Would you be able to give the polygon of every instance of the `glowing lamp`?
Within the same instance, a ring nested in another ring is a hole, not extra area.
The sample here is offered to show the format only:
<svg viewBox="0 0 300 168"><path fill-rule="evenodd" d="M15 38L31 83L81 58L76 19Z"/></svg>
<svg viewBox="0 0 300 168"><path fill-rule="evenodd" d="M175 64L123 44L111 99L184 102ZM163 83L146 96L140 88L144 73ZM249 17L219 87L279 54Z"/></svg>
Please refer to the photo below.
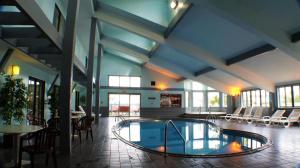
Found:
<svg viewBox="0 0 300 168"><path fill-rule="evenodd" d="M176 0L172 0L170 4L170 6L172 9L176 9L178 4L178 1Z"/></svg>
<svg viewBox="0 0 300 168"><path fill-rule="evenodd" d="M232 96L236 96L240 95L240 88L236 87L232 87L231 89L230 87L230 95Z"/></svg>
<svg viewBox="0 0 300 168"><path fill-rule="evenodd" d="M168 88L167 87L165 84L161 83L156 87L160 90L164 90Z"/></svg>
<svg viewBox="0 0 300 168"><path fill-rule="evenodd" d="M15 75L19 75L20 73L20 67L17 65L10 65L12 66L8 66L7 70L7 74L10 75L14 76Z"/></svg>

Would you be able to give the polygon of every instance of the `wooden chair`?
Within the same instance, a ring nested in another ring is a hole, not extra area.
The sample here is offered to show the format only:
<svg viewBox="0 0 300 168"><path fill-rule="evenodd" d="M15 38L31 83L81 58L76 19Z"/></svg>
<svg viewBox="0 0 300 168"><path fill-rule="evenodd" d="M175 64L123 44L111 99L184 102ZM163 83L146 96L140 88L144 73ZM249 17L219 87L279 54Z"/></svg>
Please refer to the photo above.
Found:
<svg viewBox="0 0 300 168"><path fill-rule="evenodd" d="M86 139L88 139L88 134L89 132L93 143L92 123L94 119L91 117L85 116L81 118L78 122L73 125L74 128L73 129L72 141L74 141L74 135L77 130L79 136L80 142L81 144L81 131L86 131Z"/></svg>
<svg viewBox="0 0 300 168"><path fill-rule="evenodd" d="M34 133L32 133L31 142L30 144L24 145L24 142L28 141L22 137L21 138L20 144L19 159L19 163L18 167L21 168L22 162L21 164L22 158L22 153L25 152L29 154L31 162L31 168L34 168L34 157L35 155L46 154L46 165L48 165L48 163L49 155L52 154L52 156L54 163L55 168L57 168L56 152L55 147L55 140L58 132L56 131L50 130L49 128L45 128L41 130Z"/></svg>

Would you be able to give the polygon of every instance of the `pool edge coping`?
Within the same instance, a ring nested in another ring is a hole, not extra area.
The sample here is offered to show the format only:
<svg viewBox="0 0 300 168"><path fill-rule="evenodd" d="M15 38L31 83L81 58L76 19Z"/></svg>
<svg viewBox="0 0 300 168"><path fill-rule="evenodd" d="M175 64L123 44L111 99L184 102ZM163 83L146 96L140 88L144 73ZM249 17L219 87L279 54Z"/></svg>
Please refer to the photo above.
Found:
<svg viewBox="0 0 300 168"><path fill-rule="evenodd" d="M218 125L209 121L204 120L200 119L191 119L183 118L185 119L179 118L144 118L142 119L130 119L121 121L116 124L112 127L112 131L115 137L119 140L120 140L126 144L138 149L145 151L162 155L167 156L181 157L188 158L221 158L238 156L251 154L259 152L264 150L272 146L273 145L271 139L272 138L268 138L265 136L257 133L246 131L234 129L224 129ZM143 146L130 142L123 138L116 132L117 130L117 126L118 126L122 123L130 121L152 121L156 120L157 121L165 120L168 119L177 119L184 120L197 121L201 121L208 122L219 127L223 130L233 131L237 131L252 135L266 139L266 144L258 148L243 152L233 153L228 154L208 155L203 155L183 154L178 154L166 152L162 152L143 147Z"/></svg>

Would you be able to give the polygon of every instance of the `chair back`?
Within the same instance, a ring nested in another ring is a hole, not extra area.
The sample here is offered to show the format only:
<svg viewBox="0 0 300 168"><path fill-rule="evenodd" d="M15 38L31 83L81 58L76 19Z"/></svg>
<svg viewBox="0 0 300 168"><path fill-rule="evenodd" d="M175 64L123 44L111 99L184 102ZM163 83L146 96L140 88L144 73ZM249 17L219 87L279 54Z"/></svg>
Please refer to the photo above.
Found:
<svg viewBox="0 0 300 168"><path fill-rule="evenodd" d="M59 129L59 119L57 118L52 118L47 121L48 128Z"/></svg>
<svg viewBox="0 0 300 168"><path fill-rule="evenodd" d="M297 121L299 119L300 115L300 109L293 109L289 116L288 115L288 120L293 121Z"/></svg>
<svg viewBox="0 0 300 168"><path fill-rule="evenodd" d="M257 108L253 116L256 118L261 118L263 113L264 108L262 107L257 107Z"/></svg>
<svg viewBox="0 0 300 168"><path fill-rule="evenodd" d="M51 132L48 128L44 128L44 129L37 131L33 133L31 133L31 137L30 142L31 140L30 144L32 144L31 147L33 151L37 152L52 149L50 148L55 147L55 139L56 135Z"/></svg>
<svg viewBox="0 0 300 168"><path fill-rule="evenodd" d="M252 107L248 107L245 109L244 116L248 116L251 115L252 109Z"/></svg>
<svg viewBox="0 0 300 168"><path fill-rule="evenodd" d="M86 116L82 117L79 121L79 128L82 130L86 130L90 128L91 128L93 120L93 118L91 117Z"/></svg>
<svg viewBox="0 0 300 168"><path fill-rule="evenodd" d="M270 117L273 118L278 118L282 117L285 112L285 110L276 110L275 113Z"/></svg>
<svg viewBox="0 0 300 168"><path fill-rule="evenodd" d="M234 112L233 115L239 115L242 109L242 107L238 107Z"/></svg>
<svg viewBox="0 0 300 168"><path fill-rule="evenodd" d="M85 111L82 106L78 106L79 110L83 112L85 112Z"/></svg>

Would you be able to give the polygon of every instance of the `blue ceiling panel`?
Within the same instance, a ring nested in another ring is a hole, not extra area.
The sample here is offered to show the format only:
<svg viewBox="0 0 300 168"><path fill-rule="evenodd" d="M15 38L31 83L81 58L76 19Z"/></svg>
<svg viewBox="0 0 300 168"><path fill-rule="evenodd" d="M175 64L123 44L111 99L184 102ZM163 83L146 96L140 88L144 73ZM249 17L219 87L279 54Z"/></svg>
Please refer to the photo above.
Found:
<svg viewBox="0 0 300 168"><path fill-rule="evenodd" d="M109 37L115 38L128 43L137 47L139 47L145 50L150 51L156 44L156 42L143 37L130 32L112 25L104 23L101 23L101 29L103 34Z"/></svg>
<svg viewBox="0 0 300 168"><path fill-rule="evenodd" d="M244 1L243 3L255 11L260 11L258 12L265 14L262 16L266 20L279 28L287 33L293 33L296 31L300 31L300 0L252 0L250 1Z"/></svg>
<svg viewBox="0 0 300 168"><path fill-rule="evenodd" d="M237 56L237 55L248 51L262 45L266 43L261 39L255 35L243 29L220 17L208 10L201 8L198 6L193 6L184 18L177 26L172 34L172 35L183 40L193 43L198 46L207 50L219 57L224 59L228 59ZM197 18L194 17L197 16Z"/></svg>
<svg viewBox="0 0 300 168"><path fill-rule="evenodd" d="M181 4L184 4L186 0L178 0L178 6L175 10L170 8L170 4L171 0L99 0L97 1L106 4L132 14L140 17L160 25L166 27L168 27L169 24L176 15L180 9Z"/></svg>
<svg viewBox="0 0 300 168"><path fill-rule="evenodd" d="M173 49L166 45L161 45L155 53L153 57L159 57L169 61L174 64L192 73L193 73L207 66L205 63L203 63L195 58L188 56L183 53L179 52L178 51Z"/></svg>

